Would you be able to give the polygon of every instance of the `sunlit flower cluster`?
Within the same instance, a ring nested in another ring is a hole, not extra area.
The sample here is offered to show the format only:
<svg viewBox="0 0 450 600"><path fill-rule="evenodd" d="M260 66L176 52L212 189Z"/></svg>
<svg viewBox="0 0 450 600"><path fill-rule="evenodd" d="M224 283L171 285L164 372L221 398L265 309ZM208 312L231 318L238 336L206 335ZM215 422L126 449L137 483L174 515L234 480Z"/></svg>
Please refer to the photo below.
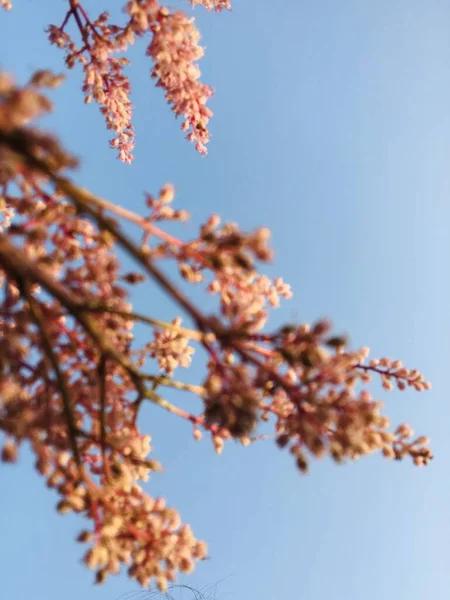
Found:
<svg viewBox="0 0 450 600"><path fill-rule="evenodd" d="M184 13L180 12L170 13L168 9L161 9L158 14L157 21L152 27L153 35L152 40L147 49L147 54L153 58L154 64L152 71L152 76L156 81L157 86L166 90L166 100L177 116L185 117L181 128L187 132L187 139L195 144L197 150L202 154L207 154L206 145L209 140L209 134L207 126L212 113L206 106L207 101L212 95L212 89L198 81L201 74L196 62L203 56L203 50L199 44L200 35L194 24L193 19L188 19Z"/></svg>
<svg viewBox="0 0 450 600"><path fill-rule="evenodd" d="M146 52L153 62L151 76L165 92L166 99L176 116L183 119L181 126L187 137L201 154L206 154L206 145L209 140L208 122L213 112L205 105L213 94L212 89L199 81L200 73L198 62L205 53L199 43L200 35L193 18L180 11L173 12L155 0L129 0L123 5L124 21L121 25L112 23L107 10L92 18L79 0L67 0L67 11L60 25L50 24L47 30L49 42L65 51L65 65L70 69L80 63L84 73L82 90L87 104L94 100L98 105L105 119L107 128L115 134L110 143L111 147L117 150L119 159L126 163L132 162L135 136L132 121L131 84L124 70L130 62L123 54L139 37L148 36L150 40ZM213 8L218 11L230 7L227 1L204 2L207 9ZM75 25L78 39L68 33L70 22ZM12 7L11 2L3 0L2 7L8 10Z"/></svg>
<svg viewBox="0 0 450 600"><path fill-rule="evenodd" d="M154 340L148 343L146 348L152 358L156 358L160 369L170 376L172 376L176 368L181 367L188 368L191 364L194 348L189 345L189 338L176 331L176 327L181 324L181 319L177 318L173 320L174 329L169 330L167 329L159 330L155 327L154 334Z"/></svg>

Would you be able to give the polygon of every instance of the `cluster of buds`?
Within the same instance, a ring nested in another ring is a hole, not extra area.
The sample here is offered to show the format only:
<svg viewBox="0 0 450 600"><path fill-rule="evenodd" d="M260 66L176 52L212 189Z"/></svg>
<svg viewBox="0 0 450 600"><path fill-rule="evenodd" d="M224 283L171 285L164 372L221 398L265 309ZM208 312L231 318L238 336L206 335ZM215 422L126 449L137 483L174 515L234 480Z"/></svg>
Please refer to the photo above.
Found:
<svg viewBox="0 0 450 600"><path fill-rule="evenodd" d="M272 402L268 404L266 410L278 415L276 426L279 447L289 446L301 471L306 472L308 467L307 452L318 458L329 453L336 462L342 462L346 459L354 460L364 455L380 450L386 458L400 459L410 455L416 465L427 464L432 455L428 447L429 440L423 435L410 444L404 444L404 425L394 433L389 432L390 422L386 416L381 415L382 403L374 399L368 390L356 391L357 384L368 384L373 373L379 376L385 389L391 389L385 382L395 380L402 391L408 384L418 391L430 389L430 385L417 370L405 370L399 361L373 359L365 364L370 350L365 347L353 352L347 350L348 341L345 336L329 336L330 323L322 321L313 326L286 327L272 337L276 352L287 367L286 377L279 380L274 392Z"/></svg>
<svg viewBox="0 0 450 600"><path fill-rule="evenodd" d="M150 342L146 345L146 349L151 358L155 358L157 360L160 370L164 371L168 376L172 376L176 368L180 367L187 368L191 365L194 348L189 343L189 338L176 330L181 324L181 318L176 318L172 321L173 329L154 329L154 340Z"/></svg>
<svg viewBox="0 0 450 600"><path fill-rule="evenodd" d="M264 227L249 233L242 232L235 223L228 223L219 228L220 217L213 214L202 227L198 238L175 249L174 254L178 261L181 274L189 283L199 283L209 278L208 289L209 293L219 295L222 315L233 329L253 333L262 329L268 318L268 307L278 307L280 296L288 299L292 297L291 287L280 277L272 281L266 276L258 273L257 262L269 262L274 256L268 244L270 237L270 231Z"/></svg>
<svg viewBox="0 0 450 600"><path fill-rule="evenodd" d="M209 140L208 122L213 114L206 104L213 94L212 89L199 81L200 73L198 62L205 53L199 43L200 35L193 18L180 11L172 12L155 0L128 0L123 7L125 22L120 25L111 22L109 13L105 11L92 19L80 1L68 0L68 9L61 25L50 24L47 30L50 43L65 51L65 64L70 69L80 63L84 73L82 90L87 104L93 100L98 104L105 119L107 128L116 134L109 145L117 150L119 159L126 163L132 162L135 135L132 124L131 84L124 70L130 61L125 57L116 55L126 52L136 39L147 35L151 38L145 53L153 60L151 76L165 92L166 99L176 116L183 117L182 130L186 132L186 137L201 154L206 154L206 145ZM221 1L205 2L206 8L214 8L218 11L230 7L228 2ZM67 25L71 20L75 24L80 38L77 42L67 31ZM2 2L5 9L12 8L9 2Z"/></svg>
<svg viewBox="0 0 450 600"><path fill-rule="evenodd" d="M200 72L196 62L204 55L203 49L199 44L200 34L194 24L193 19L189 19L183 12L170 13L168 9L162 8L159 12L155 23L152 27L153 38L147 49L147 55L153 59L154 65L151 75L156 81L156 85L164 89L166 99L176 116L185 117L181 127L187 134L187 139L195 144L196 150L202 154L207 154L206 144L209 140L209 132L207 126L213 111L206 107L206 103L213 93L211 88L199 82Z"/></svg>
<svg viewBox="0 0 450 600"><path fill-rule="evenodd" d="M166 183L161 189L158 197L154 197L150 194L146 194L146 204L151 210L151 214L146 219L151 222L168 221L185 221L189 219L189 214L187 211L174 209L171 205L175 197L175 190L172 184Z"/></svg>
<svg viewBox="0 0 450 600"><path fill-rule="evenodd" d="M383 388L387 391L391 391L395 386L402 391L409 387L413 388L417 391L429 390L431 387L429 382L425 381L423 376L417 369L408 369L404 367L402 361L384 357L380 359L372 359L367 366L361 367L366 373L361 377L365 383L369 383L372 379L371 373L378 373L381 377Z"/></svg>

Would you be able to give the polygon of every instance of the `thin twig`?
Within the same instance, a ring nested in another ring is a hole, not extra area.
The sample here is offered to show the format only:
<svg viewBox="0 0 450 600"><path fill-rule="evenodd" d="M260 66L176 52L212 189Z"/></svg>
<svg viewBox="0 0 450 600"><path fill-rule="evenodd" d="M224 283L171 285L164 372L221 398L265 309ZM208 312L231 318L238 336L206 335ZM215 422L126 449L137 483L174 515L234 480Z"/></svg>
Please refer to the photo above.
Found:
<svg viewBox="0 0 450 600"><path fill-rule="evenodd" d="M115 204L105 199L96 196L92 196L89 201L100 209L107 210L139 226L146 232L155 236L171 245L181 248L184 244L181 240L169 234L143 217L121 206Z"/></svg>
<svg viewBox="0 0 450 600"><path fill-rule="evenodd" d="M206 333L192 329L181 327L175 324L156 319L139 313L129 312L125 310L118 309L111 307L106 304L97 302L96 300L87 302L84 307L87 312L103 312L119 316L128 319L138 321L157 327L175 332L194 340L201 341L205 340L209 342L214 342L216 338L212 332Z"/></svg>
<svg viewBox="0 0 450 600"><path fill-rule="evenodd" d="M163 376L147 375L143 375L143 378L161 385L179 390L188 391L196 394L202 397L206 392L205 388L202 386L191 384L186 383L171 379L168 377Z"/></svg>
<svg viewBox="0 0 450 600"><path fill-rule="evenodd" d="M106 453L106 372L107 358L101 355L98 367L99 387L100 422L100 441L103 465L106 478L109 482L111 480L109 464Z"/></svg>

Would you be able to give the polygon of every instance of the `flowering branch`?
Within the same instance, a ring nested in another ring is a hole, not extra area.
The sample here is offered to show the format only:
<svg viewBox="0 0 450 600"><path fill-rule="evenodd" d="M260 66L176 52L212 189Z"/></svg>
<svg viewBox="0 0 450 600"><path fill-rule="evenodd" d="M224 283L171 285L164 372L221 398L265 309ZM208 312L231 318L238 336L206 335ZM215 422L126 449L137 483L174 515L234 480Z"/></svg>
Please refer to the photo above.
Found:
<svg viewBox="0 0 450 600"><path fill-rule="evenodd" d="M140 248L124 234L115 222L104 216L103 211L109 204L80 188L51 168L51 160L38 157L24 134L14 131L3 133L0 139L25 161L27 168L43 175L54 184L58 194L63 194L73 202L79 215L87 214L94 221L99 230L111 236L144 270L193 320L199 331L197 337L210 355L209 374L205 385L193 387L170 379L162 380L155 376L144 376L149 380L182 389L196 390L205 402L205 423L207 427L215 424L239 438L246 437L256 424L258 407L263 407L264 414L269 409L261 403L266 394L277 399L284 394L288 402L305 421L312 422L310 403L311 394L316 395L323 387L346 384L348 392L358 380L367 382L367 372L375 368L373 363L367 367L360 362L367 354L365 350L354 353L344 353L346 341L341 338L329 338L325 343L337 350L335 356L331 358L321 346L323 337L329 329L329 324L319 322L311 332L307 327L282 330L278 333L261 335L254 332L262 326L262 314L255 323L252 310L247 314L248 308L253 306L252 297L240 307L236 307L242 314L231 314L227 306L222 304L223 316L231 322L228 327L216 317L212 318L202 314L192 303L156 265L156 261L164 255L160 247L155 251L146 246ZM246 290L244 282L253 267L250 251L261 257L271 256L262 244L264 238L249 236L247 240L235 231L225 230L221 238L213 232L218 220L212 220L202 230L201 242L177 243L178 254L173 254L172 247L166 247L166 252L179 260L197 261L196 269L212 269L218 279L211 289L215 290L224 276L228 278L232 267L240 276L232 285L239 291ZM102 352L107 352L127 371L135 385L140 397L148 397L176 414L178 409L169 405L154 392L144 388L142 376L124 355L113 354L105 341L94 337ZM400 382L399 387L410 384L418 390L430 387L420 375L412 379L409 371L399 369L380 372L384 385L393 376ZM78 321L78 313L86 308L109 311L109 307L89 302L70 311ZM305 432L301 431L299 439L292 448L295 455L305 443ZM182 333L178 325L166 329L168 336L179 337ZM337 434L333 426L324 430L320 426L318 431L334 438ZM156 358L163 347L153 344L148 344ZM334 439L332 452L338 457L341 443ZM160 364L171 371L170 360L160 357ZM233 368L232 355L240 357L242 364ZM128 318L129 311L121 309L115 315ZM395 442L394 438L382 436L380 443ZM239 393L233 389L238 383L245 386ZM284 293L289 294L280 282L279 289ZM369 402L370 409L377 409L377 404ZM92 325L88 319L88 332L92 334ZM225 286L225 292L229 298L230 288ZM148 323L155 323L151 318L143 318ZM258 340L265 345L255 345L254 340ZM246 399L243 405L240 399L243 394ZM385 427L385 421L381 418L380 425ZM265 391L257 391L262 384ZM278 428L284 429L289 421ZM216 247L212 254L211 243ZM86 323L79 322L86 330ZM303 465L303 458L296 457Z"/></svg>
<svg viewBox="0 0 450 600"><path fill-rule="evenodd" d="M41 70L22 88L0 73L0 286L4 292L0 304L0 429L5 438L1 455L4 462L15 462L20 445L28 440L36 457L36 468L59 497L57 511L81 513L90 524L77 540L90 544L83 561L96 572L97 584L127 565L129 575L145 587L153 581L163 591L179 572L190 573L198 560L206 558L207 548L163 499L149 496L141 485L161 467L149 457L151 438L139 430L139 410L145 400L189 422L198 441L206 431L219 454L231 438L245 445L262 438L256 431L261 422L270 422L278 447L289 449L300 472L307 473L311 459L327 455L340 464L377 452L390 459L410 457L417 466L427 465L432 458L427 437L415 435L406 423L391 431L389 418L381 414L382 404L365 388L376 375L385 389L430 390L422 374L388 358L368 360L369 348L351 349L345 337L332 335L330 322L288 325L271 332L266 327L270 311L293 294L282 278L270 279L259 271L273 257L267 228L245 232L213 215L201 226L197 238L187 241L166 233L163 223L187 220L187 211L173 209L174 189L167 183L156 198L148 194L145 201L150 213L146 218L98 197L75 184L67 174L77 164L56 139L33 126L33 121L53 108L42 88L56 88L63 78ZM93 20L78 0L70 0L62 26L49 26L50 41L66 51L66 66L83 65L85 102L95 99L116 137L110 142L124 162L130 162L134 136L131 121L130 85L123 72L128 60L113 55L126 50L136 37L150 36L147 52L153 63L152 74L176 115L184 118L182 127L201 153L207 151L210 89L199 82L197 62L202 55L197 28L184 13L170 11L155 0L129 0L125 5L126 25L113 25L105 12ZM191 328L182 327L178 316L170 324L155 317L134 312L129 301L133 287L142 284L158 286L192 322ZM190 367L197 344L206 351L204 380L192 385L174 377L175 370ZM165 400L159 392L164 387L196 394L201 405L201 414L193 414ZM201 286L218 301L215 313L206 315L183 290L180 283ZM191 4L219 11L230 8L229 0L191 0ZM153 337L138 345L133 332L137 325L151 326ZM120 226L124 220L138 226L144 236L138 244ZM138 272L125 272L118 259L118 248L127 252ZM160 262L165 258L178 266L179 280L168 277ZM79 48L65 30L73 18L82 41Z"/></svg>

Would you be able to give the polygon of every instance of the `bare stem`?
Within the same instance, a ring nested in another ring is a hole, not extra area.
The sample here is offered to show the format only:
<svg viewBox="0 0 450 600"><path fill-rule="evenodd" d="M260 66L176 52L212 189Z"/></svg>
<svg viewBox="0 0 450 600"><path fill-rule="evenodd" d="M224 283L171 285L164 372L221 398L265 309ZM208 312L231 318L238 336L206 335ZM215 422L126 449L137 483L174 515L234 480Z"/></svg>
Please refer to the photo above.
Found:
<svg viewBox="0 0 450 600"><path fill-rule="evenodd" d="M205 340L211 342L215 342L215 337L213 333L205 333L192 329L181 327L172 323L160 320L141 314L114 308L104 304L94 301L85 303L85 310L89 312L103 312L116 315L128 319L142 322L162 329L166 329L182 335L191 339L201 342Z"/></svg>
<svg viewBox="0 0 450 600"><path fill-rule="evenodd" d="M175 380L169 378L164 376L147 375L143 375L143 378L149 381L155 382L159 385L161 385L179 390L188 391L196 394L202 397L206 392L205 388L202 386L191 384L189 384Z"/></svg>
<svg viewBox="0 0 450 600"><path fill-rule="evenodd" d="M91 203L101 209L107 210L139 226L148 233L153 235L173 246L180 247L184 246L184 243L179 239L169 234L144 218L129 210L97 196L93 196L89 199Z"/></svg>

